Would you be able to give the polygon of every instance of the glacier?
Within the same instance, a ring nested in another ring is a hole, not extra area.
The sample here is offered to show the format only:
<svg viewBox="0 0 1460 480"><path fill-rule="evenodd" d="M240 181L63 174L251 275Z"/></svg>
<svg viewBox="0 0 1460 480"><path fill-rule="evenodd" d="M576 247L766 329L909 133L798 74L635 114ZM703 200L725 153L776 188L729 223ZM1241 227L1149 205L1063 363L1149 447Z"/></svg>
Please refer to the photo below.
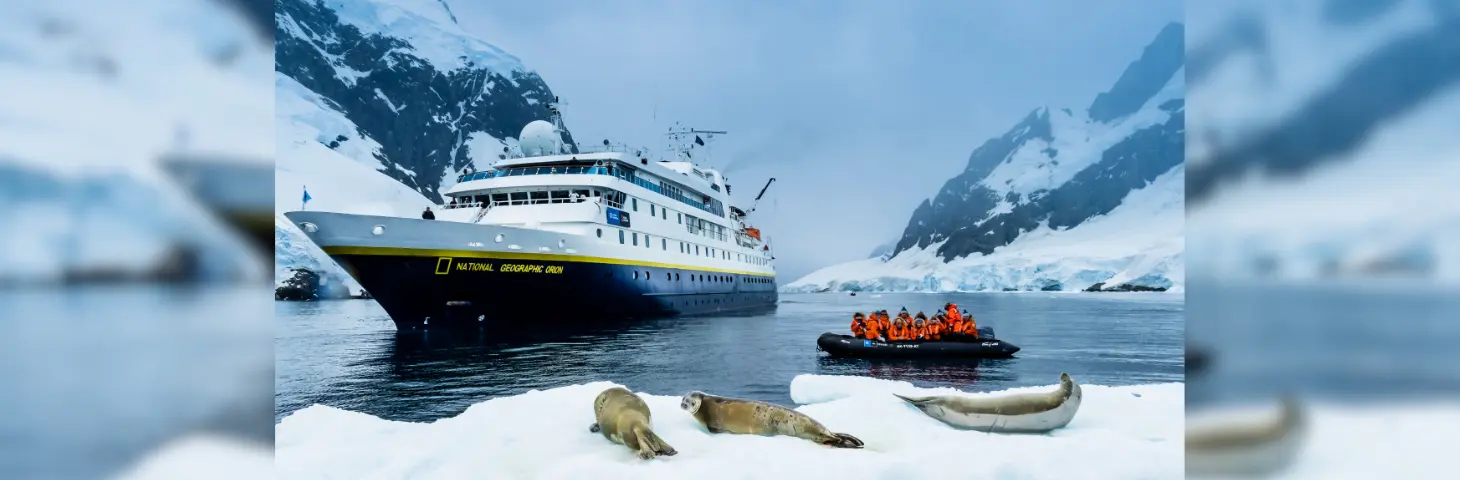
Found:
<svg viewBox="0 0 1460 480"><path fill-rule="evenodd" d="M802 374L792 380L789 388L797 410L811 416L834 431L852 434L867 443L864 449L837 449L794 438L709 433L678 405L682 392L637 392L651 410L653 430L678 451L678 455L642 461L630 450L587 430L593 421L593 398L604 389L623 385L605 381L540 390L482 401L455 416L428 423L401 422L317 404L291 413L276 424L276 465L279 478L773 478L945 478L955 471L958 478L1068 478L1071 464L1079 464L1081 478L1169 478L1182 476L1183 422L1185 387L1179 383L1120 386L1081 385L1085 396L1080 412L1067 427L1045 435L1003 435L953 429L892 396L955 393L949 388L920 388L906 382L861 377ZM1053 385L1010 389L996 394L1049 391ZM1107 462L1108 458L1143 458L1138 462ZM968 452L977 452L977 461L969 461Z"/></svg>
<svg viewBox="0 0 1460 480"><path fill-rule="evenodd" d="M941 243L906 250L889 259L872 258L830 266L808 274L782 288L785 292L851 291L908 292L936 292L1030 290L1080 291L1096 283L1111 285L1126 284L1165 288L1173 292L1185 292L1185 251L1184 165L1178 165L1146 186L1130 192L1116 209L1069 229L1055 230L1042 226L987 255L971 255L944 263L936 253Z"/></svg>

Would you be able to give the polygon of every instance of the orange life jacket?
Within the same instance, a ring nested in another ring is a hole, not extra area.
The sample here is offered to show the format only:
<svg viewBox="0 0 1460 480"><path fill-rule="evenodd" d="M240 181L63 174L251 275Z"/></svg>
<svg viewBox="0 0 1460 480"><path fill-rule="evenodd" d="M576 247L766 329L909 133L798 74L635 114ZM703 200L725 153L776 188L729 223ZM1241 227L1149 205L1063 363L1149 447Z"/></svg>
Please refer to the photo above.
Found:
<svg viewBox="0 0 1460 480"><path fill-rule="evenodd" d="M866 330L861 333L861 337L866 338L869 340L877 340L877 336L880 334L880 330L877 330L877 322L873 321L874 322L867 322L866 326Z"/></svg>
<svg viewBox="0 0 1460 480"><path fill-rule="evenodd" d="M905 326L905 323L899 322L895 322L892 327L889 333L889 340L904 340L908 339L908 327Z"/></svg>
<svg viewBox="0 0 1460 480"><path fill-rule="evenodd" d="M928 326L928 338L934 340L938 340L941 336L944 327L941 322L933 321Z"/></svg>
<svg viewBox="0 0 1460 480"><path fill-rule="evenodd" d="M912 328L911 335L912 339L917 340L924 340L928 339L928 331L925 324L914 324L914 327Z"/></svg>
<svg viewBox="0 0 1460 480"><path fill-rule="evenodd" d="M865 321L860 318L855 318L851 324L850 329L854 336L859 337L864 336L866 329Z"/></svg>
<svg viewBox="0 0 1460 480"><path fill-rule="evenodd" d="M976 321L974 319L973 315L968 315L970 316L964 318L965 332L968 334L972 335L976 338L978 338L978 334Z"/></svg>

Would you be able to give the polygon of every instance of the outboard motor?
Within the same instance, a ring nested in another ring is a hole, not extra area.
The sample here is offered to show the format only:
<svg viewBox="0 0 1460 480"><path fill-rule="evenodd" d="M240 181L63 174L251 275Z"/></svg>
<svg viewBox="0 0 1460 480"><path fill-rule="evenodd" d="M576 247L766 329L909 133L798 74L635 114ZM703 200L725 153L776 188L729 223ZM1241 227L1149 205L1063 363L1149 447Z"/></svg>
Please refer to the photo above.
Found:
<svg viewBox="0 0 1460 480"><path fill-rule="evenodd" d="M991 326L981 326L977 328L978 335L980 339L996 340L997 339Z"/></svg>

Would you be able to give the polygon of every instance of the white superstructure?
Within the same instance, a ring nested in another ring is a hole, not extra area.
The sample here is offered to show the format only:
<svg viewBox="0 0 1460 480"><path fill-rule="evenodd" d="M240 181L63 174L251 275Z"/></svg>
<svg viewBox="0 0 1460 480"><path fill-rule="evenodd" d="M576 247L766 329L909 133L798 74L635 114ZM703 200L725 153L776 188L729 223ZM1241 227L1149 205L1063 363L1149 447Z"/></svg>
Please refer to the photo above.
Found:
<svg viewBox="0 0 1460 480"><path fill-rule="evenodd" d="M651 160L646 150L608 144L588 152L565 153L557 132L545 130L549 123L538 121L527 125L520 139L521 154L505 155L488 170L463 174L445 194L448 200L435 214L436 220L536 230L588 239L572 242L600 256L721 271L734 271L769 276L774 274L773 256L757 230L746 223L745 212L730 205L729 187L720 172L685 160ZM690 134L701 131L689 130L673 133Z"/></svg>

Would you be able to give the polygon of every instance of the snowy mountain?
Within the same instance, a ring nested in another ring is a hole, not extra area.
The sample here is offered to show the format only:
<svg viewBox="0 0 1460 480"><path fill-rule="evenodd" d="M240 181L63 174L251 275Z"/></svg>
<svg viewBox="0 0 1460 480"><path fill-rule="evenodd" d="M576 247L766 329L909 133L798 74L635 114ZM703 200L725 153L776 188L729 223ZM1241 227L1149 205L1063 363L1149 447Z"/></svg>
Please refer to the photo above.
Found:
<svg viewBox="0 0 1460 480"><path fill-rule="evenodd" d="M299 210L306 186L311 197L307 209L352 213L413 216L440 199L464 167L487 168L505 148L515 147L515 137L529 121L549 119L547 105L554 97L545 82L513 56L463 31L445 0L279 0L276 10L276 212ZM353 293L360 288L286 219L276 217L275 281L286 279L291 268L302 267L324 273L324 281L343 281ZM572 146L571 134L565 132L565 140Z"/></svg>
<svg viewBox="0 0 1460 480"><path fill-rule="evenodd" d="M1167 24L1107 92L1098 95L1086 110L1037 108L1003 135L987 141L972 152L967 167L917 208L889 258L873 258L829 267L812 273L785 287L791 291L852 290L926 291L1127 289L1134 288L1179 289L1183 288L1185 137L1183 25Z"/></svg>
<svg viewBox="0 0 1460 480"><path fill-rule="evenodd" d="M529 121L548 119L547 104L554 96L544 81L513 56L463 31L444 0L281 0L276 3L276 70L326 99L329 109L339 112L355 124L359 136L375 142L365 149L377 163L376 169L434 201L441 201L440 191L454 183L455 175L468 165L487 167ZM349 143L349 134L338 145ZM571 133L564 138L571 145Z"/></svg>

